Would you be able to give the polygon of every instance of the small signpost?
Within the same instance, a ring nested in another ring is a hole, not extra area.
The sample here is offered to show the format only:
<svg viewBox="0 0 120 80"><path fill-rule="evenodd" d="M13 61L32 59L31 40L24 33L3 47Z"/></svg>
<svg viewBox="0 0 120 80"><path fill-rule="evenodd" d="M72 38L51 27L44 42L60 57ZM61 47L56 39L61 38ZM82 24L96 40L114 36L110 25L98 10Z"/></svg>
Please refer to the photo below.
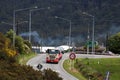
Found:
<svg viewBox="0 0 120 80"><path fill-rule="evenodd" d="M37 67L40 71L41 70L43 66L40 64L38 64Z"/></svg>
<svg viewBox="0 0 120 80"><path fill-rule="evenodd" d="M106 75L106 79L104 80L109 80L109 78L110 72L108 71Z"/></svg>
<svg viewBox="0 0 120 80"><path fill-rule="evenodd" d="M71 54L70 52L69 58L72 60L74 60L76 57L75 53L73 51Z"/></svg>
<svg viewBox="0 0 120 80"><path fill-rule="evenodd" d="M76 57L76 55L73 51L72 54L71 52L69 56L70 60L70 68L71 70L74 66L74 61Z"/></svg>

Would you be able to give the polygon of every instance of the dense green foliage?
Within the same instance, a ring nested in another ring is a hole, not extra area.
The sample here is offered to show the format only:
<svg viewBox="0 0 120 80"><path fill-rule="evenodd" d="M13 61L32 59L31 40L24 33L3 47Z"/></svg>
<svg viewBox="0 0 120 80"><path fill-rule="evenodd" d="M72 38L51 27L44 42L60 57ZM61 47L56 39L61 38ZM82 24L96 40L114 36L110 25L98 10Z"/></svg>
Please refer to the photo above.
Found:
<svg viewBox="0 0 120 80"><path fill-rule="evenodd" d="M111 36L108 40L108 49L114 53L119 54L120 54L120 32L116 34Z"/></svg>
<svg viewBox="0 0 120 80"><path fill-rule="evenodd" d="M24 40L21 36L16 35L15 34L11 29L10 32L9 30L6 34L6 37L10 39L12 44L13 42L13 35L15 35L15 38L14 42L15 41L14 43L16 43L12 45L16 45L14 46L18 54L21 53L19 54L30 53L31 49L31 43L30 45L29 41Z"/></svg>
<svg viewBox="0 0 120 80"><path fill-rule="evenodd" d="M39 71L37 70L35 71L32 67L20 64L16 61L17 58L18 60L21 55L24 59L23 59L25 63L26 59L26 58L23 57L26 55L29 57L31 53L31 44L23 39L19 36L15 35L15 47L12 42L13 40L13 35L14 33L11 29L10 31L5 34L5 35L1 33L0 34L0 80L50 80L52 75L52 80L62 80L62 78L57 75L59 74L55 72L50 69L47 69L43 71Z"/></svg>
<svg viewBox="0 0 120 80"><path fill-rule="evenodd" d="M47 69L43 71L44 73L44 79L42 80L62 80L62 78L60 77L58 77L58 73L51 70L51 69Z"/></svg>
<svg viewBox="0 0 120 80"><path fill-rule="evenodd" d="M90 75L90 77L97 76L99 77L97 78L105 78L103 79L95 79L96 80L103 80L106 78L107 72L110 72L109 79L112 80L119 80L120 78L119 73L120 75L120 67L119 69L120 63L119 64L120 58L109 58L105 59L107 58L99 59L91 59L85 58L87 59L78 59L77 58L78 62L77 61L75 65L76 67L80 72L84 73L85 76L88 75L88 79ZM91 73L93 72L96 74ZM91 80L95 80L93 79L91 79ZM92 75L89 74L94 74Z"/></svg>
<svg viewBox="0 0 120 80"><path fill-rule="evenodd" d="M45 9L37 11L34 11L32 17L32 31L36 31L40 34L39 35L45 38L49 36L54 38L59 37L63 37L68 36L69 30L69 23L70 22L59 19L55 19L55 16L63 17L72 21L72 37L79 36L86 38L85 36L87 33L87 29L89 25L90 29L90 33L92 31L91 26L92 28L92 18L86 15L83 15L82 12L84 12L84 11L90 14L95 16L95 28L96 38L98 34L107 33L105 32L110 30L109 29L112 25L113 23L116 27L117 26L119 25L120 15L120 5L119 0L78 0L37 0L1 0L0 3L0 22L4 21L5 22L12 23L13 19L13 10L15 10L33 7L33 6L37 6L40 8L47 8L49 5L51 8L49 10ZM26 21L28 21L29 17L28 18L29 11L28 10L24 11L16 12L16 25L17 23L17 22ZM20 33L29 31L28 27L28 23L23 23L25 24L20 24L15 27L18 27L18 32ZM0 23L0 30L3 32L7 32L5 31L9 29L13 27L12 26L5 24ZM104 34L103 36L105 36Z"/></svg>
<svg viewBox="0 0 120 80"><path fill-rule="evenodd" d="M2 60L0 60L0 80L51 80L49 79L56 80L61 80L63 79L57 76L59 75L55 72L49 69L44 70L43 72L39 71L36 70L36 72L32 67L24 65L20 66L22 65L16 63L12 63Z"/></svg>
<svg viewBox="0 0 120 80"><path fill-rule="evenodd" d="M10 57L14 57L16 55L16 51L13 49L13 45L11 44L11 40L3 35L4 34L0 33L0 60L3 59L1 60L6 60Z"/></svg>
<svg viewBox="0 0 120 80"><path fill-rule="evenodd" d="M34 80L34 79L38 80L42 80L42 76L41 72L37 71L35 71L31 68L33 67L26 66L22 66L18 64L14 63L10 63L5 61L0 61L0 79L3 80Z"/></svg>

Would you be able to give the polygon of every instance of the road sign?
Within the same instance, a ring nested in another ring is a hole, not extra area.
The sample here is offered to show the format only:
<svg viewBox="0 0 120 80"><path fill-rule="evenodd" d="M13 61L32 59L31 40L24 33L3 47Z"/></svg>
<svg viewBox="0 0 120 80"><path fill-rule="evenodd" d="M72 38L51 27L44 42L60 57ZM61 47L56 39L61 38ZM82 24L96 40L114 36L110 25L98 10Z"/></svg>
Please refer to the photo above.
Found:
<svg viewBox="0 0 120 80"><path fill-rule="evenodd" d="M43 67L41 64L38 64L37 67L39 70Z"/></svg>
<svg viewBox="0 0 120 80"><path fill-rule="evenodd" d="M74 60L76 57L75 53L71 52L73 53L70 53L69 58L72 60Z"/></svg>

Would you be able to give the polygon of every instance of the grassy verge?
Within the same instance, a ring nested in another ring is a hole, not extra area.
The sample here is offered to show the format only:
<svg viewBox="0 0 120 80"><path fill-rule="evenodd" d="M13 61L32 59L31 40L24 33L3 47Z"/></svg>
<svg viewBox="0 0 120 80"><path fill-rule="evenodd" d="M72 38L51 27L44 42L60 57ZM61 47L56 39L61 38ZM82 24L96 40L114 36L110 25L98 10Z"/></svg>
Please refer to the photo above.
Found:
<svg viewBox="0 0 120 80"><path fill-rule="evenodd" d="M120 71L120 58L106 58L92 59L79 58L78 60L77 58L78 63L80 63L87 66L86 67L86 68L90 68L89 69L94 71L94 70L102 74L104 78L105 78L107 74L106 74L109 70L110 74L109 76L110 80L120 80L120 75L119 77ZM76 69L74 69L70 70L70 65L69 60L65 60L63 64L63 66L66 71L80 80L88 80L84 78L80 72ZM80 67L77 68L80 70ZM84 68L84 70L88 70L86 69ZM76 63L75 66L77 65Z"/></svg>
<svg viewBox="0 0 120 80"><path fill-rule="evenodd" d="M86 59L82 60L82 63L86 64L90 67L91 67L99 72L105 77L106 77L106 74L109 70L110 74L109 76L110 80L120 80L120 75L119 77L120 73L120 58L103 58L105 59L101 58L103 59L88 59L84 60ZM89 65L87 64L89 61Z"/></svg>
<svg viewBox="0 0 120 80"><path fill-rule="evenodd" d="M70 69L70 65L69 60L65 60L63 64L63 68L69 73L74 76L80 80L87 80L87 79L83 77L81 73L79 72L74 68Z"/></svg>
<svg viewBox="0 0 120 80"><path fill-rule="evenodd" d="M22 65L26 65L27 61L31 58L37 55L35 53L31 53L29 54L22 54L18 56L17 57L17 62Z"/></svg>

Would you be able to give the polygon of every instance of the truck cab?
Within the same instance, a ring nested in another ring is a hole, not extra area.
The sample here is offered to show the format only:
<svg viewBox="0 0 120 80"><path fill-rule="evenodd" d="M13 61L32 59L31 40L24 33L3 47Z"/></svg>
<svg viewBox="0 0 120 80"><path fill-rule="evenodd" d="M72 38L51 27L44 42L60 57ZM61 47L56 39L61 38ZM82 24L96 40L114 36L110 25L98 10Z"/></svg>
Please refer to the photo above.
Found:
<svg viewBox="0 0 120 80"><path fill-rule="evenodd" d="M52 49L48 49L46 52L46 63L51 63L49 62L54 63L58 63L59 61L62 57L62 52L60 50Z"/></svg>

